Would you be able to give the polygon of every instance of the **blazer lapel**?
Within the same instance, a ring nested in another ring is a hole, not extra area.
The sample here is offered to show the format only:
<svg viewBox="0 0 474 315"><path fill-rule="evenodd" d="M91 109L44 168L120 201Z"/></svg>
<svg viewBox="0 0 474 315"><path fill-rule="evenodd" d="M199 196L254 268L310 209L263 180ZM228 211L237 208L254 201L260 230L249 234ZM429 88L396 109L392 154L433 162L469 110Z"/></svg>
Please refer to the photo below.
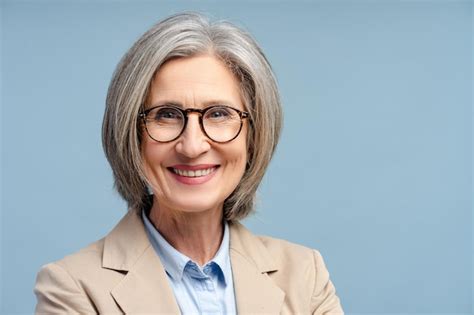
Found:
<svg viewBox="0 0 474 315"><path fill-rule="evenodd" d="M269 277L268 273L277 271L278 267L259 238L255 236L238 223L231 223L230 252L237 309L238 314L277 314L281 312L285 294Z"/></svg>
<svg viewBox="0 0 474 315"><path fill-rule="evenodd" d="M134 314L180 314L179 308L165 271L148 238L139 212L131 210L105 238L102 267L124 273L124 278L111 290L111 294L116 302L125 313ZM273 314L280 313L285 294L270 278L267 273L277 272L278 267L260 239L252 234L239 223L230 223L230 252L237 310L239 314Z"/></svg>
<svg viewBox="0 0 474 315"><path fill-rule="evenodd" d="M159 258L156 254L153 247L149 241L146 231L138 211L130 211L106 238L104 243L103 268L112 269L125 274L124 278L112 289L111 294L116 302L125 313L132 314L158 313L159 314L179 314L180 312L173 293L168 281L167 276Z"/></svg>

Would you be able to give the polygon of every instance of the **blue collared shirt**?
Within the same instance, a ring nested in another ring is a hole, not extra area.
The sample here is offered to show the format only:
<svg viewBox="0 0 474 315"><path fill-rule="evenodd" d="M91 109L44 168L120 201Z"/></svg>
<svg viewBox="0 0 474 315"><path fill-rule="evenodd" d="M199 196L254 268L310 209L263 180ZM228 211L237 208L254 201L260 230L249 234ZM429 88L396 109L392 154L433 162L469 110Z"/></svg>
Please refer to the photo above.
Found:
<svg viewBox="0 0 474 315"><path fill-rule="evenodd" d="M165 269L179 307L182 314L236 314L235 300L232 273L229 254L229 228L227 222L225 225L223 238L220 246L214 258L202 267L183 254L178 251L167 242L155 228L147 217L144 211L142 211L142 216L147 232L149 238Z"/></svg>

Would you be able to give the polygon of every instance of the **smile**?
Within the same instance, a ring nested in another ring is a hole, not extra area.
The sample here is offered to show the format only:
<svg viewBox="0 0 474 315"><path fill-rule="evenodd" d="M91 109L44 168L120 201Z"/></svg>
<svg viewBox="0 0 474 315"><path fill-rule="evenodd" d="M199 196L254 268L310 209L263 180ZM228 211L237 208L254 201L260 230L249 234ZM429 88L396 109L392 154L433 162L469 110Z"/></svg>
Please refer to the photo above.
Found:
<svg viewBox="0 0 474 315"><path fill-rule="evenodd" d="M205 169L195 170L186 170L174 168L172 166L171 170L176 174L184 177L188 177L192 178L196 177L200 177L208 175L213 172L217 169L217 167L213 167Z"/></svg>
<svg viewBox="0 0 474 315"><path fill-rule="evenodd" d="M181 164L179 165L174 165L167 168L172 175L175 180L182 184L189 185L200 185L205 183L211 180L218 172L217 170L221 167L217 164L210 164L188 165Z"/></svg>

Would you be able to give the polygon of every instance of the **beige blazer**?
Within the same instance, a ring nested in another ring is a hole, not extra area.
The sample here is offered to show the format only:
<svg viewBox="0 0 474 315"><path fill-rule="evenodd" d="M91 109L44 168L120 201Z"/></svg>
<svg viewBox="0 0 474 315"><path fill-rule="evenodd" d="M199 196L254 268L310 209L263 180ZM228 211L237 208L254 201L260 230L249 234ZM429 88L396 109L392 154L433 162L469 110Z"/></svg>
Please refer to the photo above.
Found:
<svg viewBox="0 0 474 315"><path fill-rule="evenodd" d="M37 297L36 314L180 314L179 309L164 269L147 236L141 217L137 211L130 211L107 236L84 249L59 261L43 266L38 275L34 291ZM321 255L316 251L281 240L253 235L239 223L231 223L230 228L230 253L237 310L239 314L344 314Z"/></svg>

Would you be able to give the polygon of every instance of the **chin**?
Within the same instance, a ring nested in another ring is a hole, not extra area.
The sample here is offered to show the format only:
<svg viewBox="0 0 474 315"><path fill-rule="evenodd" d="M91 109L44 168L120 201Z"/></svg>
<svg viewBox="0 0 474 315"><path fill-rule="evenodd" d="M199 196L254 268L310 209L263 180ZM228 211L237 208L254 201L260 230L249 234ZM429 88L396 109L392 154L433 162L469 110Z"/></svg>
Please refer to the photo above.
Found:
<svg viewBox="0 0 474 315"><path fill-rule="evenodd" d="M200 196L196 198L191 198L193 197L183 195L179 200L169 200L168 206L172 209L174 209L180 212L187 213L196 213L203 212L215 209L221 209L222 211L223 205L223 201L217 200L211 197L205 197L201 193Z"/></svg>

